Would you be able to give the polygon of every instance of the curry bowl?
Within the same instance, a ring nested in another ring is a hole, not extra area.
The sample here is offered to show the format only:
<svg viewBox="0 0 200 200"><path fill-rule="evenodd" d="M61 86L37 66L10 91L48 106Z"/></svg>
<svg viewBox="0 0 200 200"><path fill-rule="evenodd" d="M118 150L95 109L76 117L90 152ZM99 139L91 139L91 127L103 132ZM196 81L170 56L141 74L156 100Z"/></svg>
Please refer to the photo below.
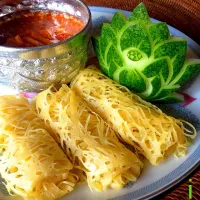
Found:
<svg viewBox="0 0 200 200"><path fill-rule="evenodd" d="M52 12L52 15L56 16L56 13L60 14L65 14L71 17L74 17L76 21L79 20L83 23L83 27L77 32L66 38L62 38L62 40L57 40L51 43L40 43L41 31L35 34L39 39L39 41L29 37L26 44L29 44L33 41L37 42L36 45L29 45L19 46L15 44L9 45L0 44L0 84L7 84L20 91L33 91L37 92L45 89L51 85L60 85L64 83L69 83L72 79L79 71L80 69L84 67L88 57L88 48L91 31L91 14L87 6L79 0L57 0L49 1L45 0L41 2L28 0L30 1L25 1L20 4L13 6L5 6L1 9L0 18L0 27L7 19L8 23L12 23L12 16L26 12L38 13L41 12ZM67 30L70 28L66 21ZM40 21L45 20L41 16ZM38 27L38 31L40 31L42 27ZM30 28L33 23L32 21L30 24ZM41 45L37 45L38 41ZM45 26L45 21L42 25ZM10 30L9 35L12 31L14 30ZM21 32L25 31L24 28ZM19 19L19 16L15 17ZM73 29L73 24L71 26Z"/></svg>

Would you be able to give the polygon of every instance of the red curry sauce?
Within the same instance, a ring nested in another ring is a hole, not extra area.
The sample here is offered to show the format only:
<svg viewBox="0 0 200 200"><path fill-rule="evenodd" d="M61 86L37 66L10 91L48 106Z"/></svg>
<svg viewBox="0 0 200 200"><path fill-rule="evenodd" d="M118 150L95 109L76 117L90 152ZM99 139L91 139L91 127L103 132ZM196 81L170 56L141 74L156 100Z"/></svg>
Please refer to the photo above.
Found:
<svg viewBox="0 0 200 200"><path fill-rule="evenodd" d="M14 47L33 47L46 45L59 42L64 40L76 34L82 30L85 24L81 19L71 16L66 13L51 11L20 11L22 12L15 13L4 17L0 19L0 45Z"/></svg>

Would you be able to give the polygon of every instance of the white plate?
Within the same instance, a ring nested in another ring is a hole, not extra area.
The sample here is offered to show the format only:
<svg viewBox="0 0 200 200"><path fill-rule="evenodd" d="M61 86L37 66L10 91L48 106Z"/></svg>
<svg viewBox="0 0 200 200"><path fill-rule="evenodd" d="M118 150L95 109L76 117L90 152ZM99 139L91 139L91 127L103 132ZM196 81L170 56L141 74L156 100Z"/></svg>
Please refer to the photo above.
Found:
<svg viewBox="0 0 200 200"><path fill-rule="evenodd" d="M200 93L200 75L189 84L184 92L192 97L186 100L194 100L189 105L185 106L179 104L167 106L161 106L161 109L163 109L168 113L178 118L182 118L192 123L196 127L198 131L198 135L193 143L189 149L189 152L186 157L182 157L179 159L177 159L172 156L160 165L156 167L151 166L149 163L146 163L143 171L136 184L130 183L124 188L120 190L109 190L105 192L99 193L90 191L86 184L81 185L76 187L74 191L68 195L62 198L62 200L103 200L107 199L120 200L125 200L148 199L154 197L159 194L163 192L177 183L184 178L199 165L200 161ZM103 22L109 22L114 14L117 10L108 8L98 7L90 7L92 13L94 32L97 32L100 28ZM185 35L179 31L172 27L169 27L171 34L179 36L184 36L188 41L188 45L190 49L188 53L188 57L200 57L200 48L195 42ZM18 92L14 91L8 88L4 85L0 85L0 95L7 94L13 94ZM7 197L0 193L0 200L16 200L21 198L13 197ZM127 11L123 11L127 16L131 13ZM157 20L152 19L153 22ZM0 189L4 189L1 186Z"/></svg>

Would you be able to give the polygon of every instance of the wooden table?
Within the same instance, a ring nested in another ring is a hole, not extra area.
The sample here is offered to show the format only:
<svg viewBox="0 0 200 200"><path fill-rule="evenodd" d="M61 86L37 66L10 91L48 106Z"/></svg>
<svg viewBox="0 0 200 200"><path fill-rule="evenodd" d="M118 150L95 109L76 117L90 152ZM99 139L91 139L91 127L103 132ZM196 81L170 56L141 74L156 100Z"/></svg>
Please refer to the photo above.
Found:
<svg viewBox="0 0 200 200"><path fill-rule="evenodd" d="M92 6L100 6L109 7L127 10L132 11L137 4L141 2L144 2L149 12L150 16L161 21L165 21L165 22L183 32L194 40L200 45L200 0L142 0L144 1L136 0L83 0L87 5ZM189 183L188 181L191 177L193 181L193 199L198 200L200 199L200 167L189 176L180 183L171 189L165 192L161 195L154 199L171 200L181 200L188 199L188 187Z"/></svg>

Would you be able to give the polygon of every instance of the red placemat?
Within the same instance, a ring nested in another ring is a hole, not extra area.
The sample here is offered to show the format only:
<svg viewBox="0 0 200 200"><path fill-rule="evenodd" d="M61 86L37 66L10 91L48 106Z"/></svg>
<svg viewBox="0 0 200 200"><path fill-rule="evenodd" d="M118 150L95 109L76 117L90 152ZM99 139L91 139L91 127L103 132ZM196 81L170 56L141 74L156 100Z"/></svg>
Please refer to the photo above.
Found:
<svg viewBox="0 0 200 200"><path fill-rule="evenodd" d="M136 0L83 0L87 5L94 6L100 6L109 7L127 10L132 11L136 5L140 3L140 2L144 2L147 7L150 16L161 21L165 21L165 22L181 31L187 35L200 44L200 0L142 0L144 1ZM200 167L194 171L190 176L186 178L180 183L174 187L154 199L173 200L180 200L189 199L188 194L188 185L192 184L193 190L193 200L200 200ZM192 183L189 183L189 179L192 179Z"/></svg>

